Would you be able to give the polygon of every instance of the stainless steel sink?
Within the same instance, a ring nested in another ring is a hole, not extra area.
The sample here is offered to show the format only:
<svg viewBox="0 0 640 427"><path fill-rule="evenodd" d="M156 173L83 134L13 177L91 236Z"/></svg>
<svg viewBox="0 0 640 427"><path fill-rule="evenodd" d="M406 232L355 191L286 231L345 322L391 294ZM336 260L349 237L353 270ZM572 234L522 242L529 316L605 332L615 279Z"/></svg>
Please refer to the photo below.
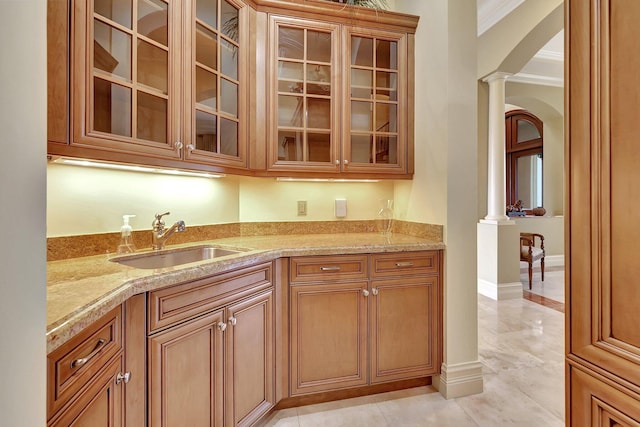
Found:
<svg viewBox="0 0 640 427"><path fill-rule="evenodd" d="M165 250L160 251L122 256L111 258L110 261L129 266L141 269L155 269L171 267L188 263L212 259L239 253L243 251L237 250L225 249L208 245Z"/></svg>

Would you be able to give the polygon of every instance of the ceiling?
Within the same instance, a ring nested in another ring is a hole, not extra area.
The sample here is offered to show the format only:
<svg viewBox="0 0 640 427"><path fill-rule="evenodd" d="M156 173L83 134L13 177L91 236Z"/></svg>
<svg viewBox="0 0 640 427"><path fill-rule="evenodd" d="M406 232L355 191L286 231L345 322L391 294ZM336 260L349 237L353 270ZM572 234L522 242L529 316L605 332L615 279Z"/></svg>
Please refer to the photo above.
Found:
<svg viewBox="0 0 640 427"><path fill-rule="evenodd" d="M537 52L531 60L524 66L520 72L509 78L509 81L538 84L553 86L564 86L564 30L562 30ZM506 16L527 0L477 0L478 30L479 36Z"/></svg>

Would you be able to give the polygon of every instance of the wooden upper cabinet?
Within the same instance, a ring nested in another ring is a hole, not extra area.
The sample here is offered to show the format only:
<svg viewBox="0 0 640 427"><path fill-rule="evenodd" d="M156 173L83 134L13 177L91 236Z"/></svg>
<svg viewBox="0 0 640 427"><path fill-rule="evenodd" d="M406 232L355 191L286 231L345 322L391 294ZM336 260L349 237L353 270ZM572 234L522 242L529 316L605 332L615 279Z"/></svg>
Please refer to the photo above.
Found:
<svg viewBox="0 0 640 427"><path fill-rule="evenodd" d="M68 32L72 48L70 66L70 116L71 130L68 141L63 140L63 122L55 114L49 134L49 154L193 169L207 169L207 165L246 168L246 90L248 7L237 0L192 0L181 2L173 0L72 0L72 18ZM49 90L52 97L49 103L50 116L64 99L56 95L67 84L54 62L58 55L49 55L49 74L53 76ZM55 22L62 22L61 8L49 8L49 33L53 43L56 35L64 30L55 30ZM61 50L59 56L66 57Z"/></svg>
<svg viewBox="0 0 640 427"><path fill-rule="evenodd" d="M269 15L269 33L266 49L270 74L267 85L267 171L272 174L289 173L293 175L375 177L409 177L413 170L413 83L413 34L406 29L385 29L384 25L359 19L350 22L322 15L322 19L307 19L311 12L299 5L289 5L290 9L284 9ZM281 2L272 2L284 8L287 2ZM333 4L325 3L325 7L332 8Z"/></svg>

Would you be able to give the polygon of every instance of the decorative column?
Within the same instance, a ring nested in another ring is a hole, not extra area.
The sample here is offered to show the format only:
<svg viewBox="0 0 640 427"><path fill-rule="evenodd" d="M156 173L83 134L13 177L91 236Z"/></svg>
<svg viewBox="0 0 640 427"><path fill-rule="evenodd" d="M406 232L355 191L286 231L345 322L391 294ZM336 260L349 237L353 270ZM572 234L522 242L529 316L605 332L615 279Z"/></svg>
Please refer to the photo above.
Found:
<svg viewBox="0 0 640 427"><path fill-rule="evenodd" d="M500 72L496 72L482 80L489 84L489 106L488 129L488 174L487 213L486 220L501 221L507 221L506 210L505 184L506 180L505 147L505 86L506 80L511 74Z"/></svg>
<svg viewBox="0 0 640 427"><path fill-rule="evenodd" d="M496 72L483 79L489 86L488 141L488 160L487 216L477 225L478 259L478 292L495 300L522 298L522 285L520 281L519 252L519 227L514 221L510 221L506 214L506 197L505 114L505 83L510 73Z"/></svg>

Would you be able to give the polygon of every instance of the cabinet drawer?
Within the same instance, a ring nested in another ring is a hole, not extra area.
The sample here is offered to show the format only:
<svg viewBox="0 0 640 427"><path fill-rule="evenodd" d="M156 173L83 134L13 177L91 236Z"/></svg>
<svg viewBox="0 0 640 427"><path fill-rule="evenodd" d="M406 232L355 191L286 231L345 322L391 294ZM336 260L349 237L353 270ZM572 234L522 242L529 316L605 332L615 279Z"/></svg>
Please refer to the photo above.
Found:
<svg viewBox="0 0 640 427"><path fill-rule="evenodd" d="M272 264L269 263L230 272L199 280L174 286L156 291L149 292L148 297L149 329L151 333L181 321L199 316L215 309L229 302L268 288L272 285Z"/></svg>
<svg viewBox="0 0 640 427"><path fill-rule="evenodd" d="M122 310L119 306L88 327L75 337L47 356L47 407L48 417L53 416L55 412L79 392L109 361L115 355L123 349L122 338Z"/></svg>
<svg viewBox="0 0 640 427"><path fill-rule="evenodd" d="M290 279L291 283L300 282L309 282L341 279L367 279L367 255L346 255L344 256L319 256L297 257L291 258Z"/></svg>
<svg viewBox="0 0 640 427"><path fill-rule="evenodd" d="M396 276L426 274L437 274L439 270L439 251L422 251L420 252L406 252L386 254L378 254L372 255L372 266L371 277L375 278Z"/></svg>

